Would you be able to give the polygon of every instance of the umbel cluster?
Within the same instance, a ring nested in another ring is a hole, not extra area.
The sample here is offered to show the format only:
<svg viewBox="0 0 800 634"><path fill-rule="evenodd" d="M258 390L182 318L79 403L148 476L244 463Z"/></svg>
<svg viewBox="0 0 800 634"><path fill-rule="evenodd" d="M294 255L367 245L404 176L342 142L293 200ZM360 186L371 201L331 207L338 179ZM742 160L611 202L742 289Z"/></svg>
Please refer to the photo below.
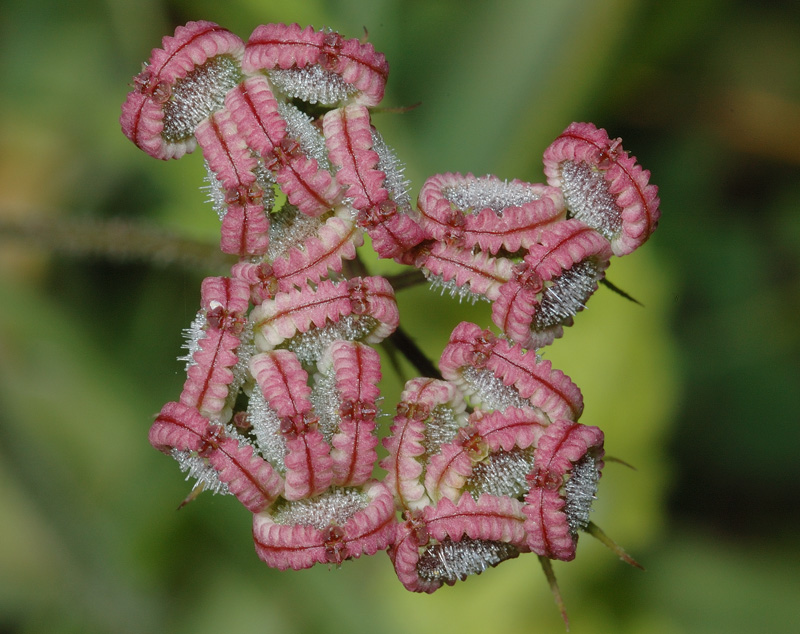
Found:
<svg viewBox="0 0 800 634"><path fill-rule="evenodd" d="M584 406L579 387L536 352L562 335L602 280L611 257L629 254L647 240L659 220L657 189L619 141L590 123L573 123L543 152L546 185L452 172L429 177L413 205L401 163L374 126L369 109L381 102L389 70L385 58L371 44L329 31L275 23L258 27L247 42L214 23L200 21L187 23L165 39L135 79L120 118L123 132L140 148L157 159L176 159L200 146L207 167L210 196L221 223L220 249L239 258L227 276L204 279L199 312L187 332L186 381L178 400L165 404L149 431L151 445L175 459L200 490L233 495L252 513L256 553L269 567L300 569L387 551L402 584L411 591L430 592L523 553L535 552L555 589L550 560L572 560L581 530L611 543L588 518L604 462L603 431L579 422ZM493 324L457 323L433 375L407 381L389 431L379 435L381 366L375 346L397 331L400 319L391 282L368 273L356 254L367 233L377 255L417 269L433 284L460 299L489 301ZM388 454L376 466L380 438Z"/></svg>

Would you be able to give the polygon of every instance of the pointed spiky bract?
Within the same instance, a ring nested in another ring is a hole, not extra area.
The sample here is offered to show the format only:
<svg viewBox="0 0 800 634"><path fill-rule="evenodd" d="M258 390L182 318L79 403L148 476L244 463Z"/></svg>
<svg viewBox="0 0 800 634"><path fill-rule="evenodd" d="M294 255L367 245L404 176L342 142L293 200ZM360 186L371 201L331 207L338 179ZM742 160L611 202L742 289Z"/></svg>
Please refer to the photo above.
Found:
<svg viewBox="0 0 800 634"><path fill-rule="evenodd" d="M414 207L402 163L375 126L370 109L382 100L388 75L387 60L368 43L297 25L270 24L256 28L247 43L212 22L198 21L177 28L151 55L122 108L122 132L144 151L159 159L178 158L200 145L205 163L209 198L220 221L220 250L239 258L228 275L203 280L199 309L186 333L186 380L178 401L165 404L150 428L149 441L197 482L184 504L205 490L236 497L252 514L256 554L271 567L298 570L321 562L332 565L387 549L401 583L412 592L432 592L527 552L535 552L562 607L549 559L572 560L580 530L590 533L636 564L588 518L603 466L603 431L577 422L585 405L577 385L536 351L560 337L602 281L612 255L626 255L642 244L657 226L659 200L648 174L605 131L587 123L572 123L543 154L548 185L454 173L436 174L424 182ZM407 380L388 433L381 438L380 356L373 346L391 336L393 345L427 373L438 374L402 330L394 289L386 278L369 275L357 252L367 235L376 256L418 269L433 287L460 299L489 301L496 332L466 321L455 327L438 363L441 376ZM375 473L380 440L387 453Z"/></svg>

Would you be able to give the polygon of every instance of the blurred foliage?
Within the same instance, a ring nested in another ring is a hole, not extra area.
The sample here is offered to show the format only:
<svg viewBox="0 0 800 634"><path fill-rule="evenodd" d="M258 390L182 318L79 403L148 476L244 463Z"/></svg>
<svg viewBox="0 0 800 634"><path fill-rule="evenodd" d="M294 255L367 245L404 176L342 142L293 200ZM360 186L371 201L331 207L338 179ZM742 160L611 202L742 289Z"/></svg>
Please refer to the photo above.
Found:
<svg viewBox="0 0 800 634"><path fill-rule="evenodd" d="M190 19L213 19L245 38L261 22L297 21L369 38L393 65L385 106L423 105L403 115L375 115L383 134L405 160L414 187L435 171L462 171L541 181L541 150L572 120L593 121L624 140L660 186L663 225L642 251L613 263L608 278L644 303L644 309L601 288L585 314L544 354L581 386L587 403L584 421L605 429L607 451L637 466L607 465L593 519L647 566L645 574L624 566L596 542L584 536L575 562L555 566L575 632L737 632L798 630L799 550L794 536L800 505L799 425L800 291L800 9L793 1L753 4L743 0L644 2L625 1L315 0L281 3L254 1L5 0L0 6L0 228L37 219L120 219L146 223L215 245L219 223L204 201L199 155L166 164L148 158L121 136L117 120L131 78L163 36ZM173 510L189 489L173 463L148 447L147 430L154 413L181 391L180 334L197 309L200 279L210 272L63 254L69 245L6 238L0 233L0 632L256 632L563 631L536 559L527 555L427 598L403 591L384 554L333 569L281 573L267 569L253 554L248 513L230 498L204 496L178 513ZM486 306L466 307L417 287L398 294L403 324L436 359L453 325L464 318L488 324ZM386 370L386 408L390 411L402 382Z"/></svg>

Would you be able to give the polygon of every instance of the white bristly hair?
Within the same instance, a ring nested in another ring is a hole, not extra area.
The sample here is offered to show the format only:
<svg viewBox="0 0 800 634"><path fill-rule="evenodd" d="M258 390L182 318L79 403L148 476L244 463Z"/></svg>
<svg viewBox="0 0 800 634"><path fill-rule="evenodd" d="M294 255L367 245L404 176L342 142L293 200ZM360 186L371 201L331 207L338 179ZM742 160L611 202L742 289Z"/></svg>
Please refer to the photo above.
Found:
<svg viewBox="0 0 800 634"><path fill-rule="evenodd" d="M188 371L190 367L196 364L192 356L201 348L199 342L205 335L205 328L207 324L205 311L200 310L196 315L189 327L183 329L184 342L180 347L188 351L185 355L179 356L176 360L185 362L185 370Z"/></svg>
<svg viewBox="0 0 800 634"><path fill-rule="evenodd" d="M469 491L476 501L484 493L500 497L519 498L525 494L530 487L525 477L534 469L533 451L515 448L510 451L501 450L488 456L487 459L474 465L472 474L465 483L465 489Z"/></svg>
<svg viewBox="0 0 800 634"><path fill-rule="evenodd" d="M287 452L285 439L280 431L280 419L278 415L266 402L260 387L255 385L251 393L247 409L248 419L251 423L257 446L262 456L276 468L281 473L285 473L285 457Z"/></svg>
<svg viewBox="0 0 800 634"><path fill-rule="evenodd" d="M488 369L479 369L472 367L466 367L462 373L463 378L475 393L473 398L482 404L482 409L501 410L511 407L523 408L532 406L529 400L523 398L515 387L506 385Z"/></svg>
<svg viewBox="0 0 800 634"><path fill-rule="evenodd" d="M487 569L495 566L504 561L518 556L519 552L513 545L503 542L483 540L476 540L465 537L457 542L447 539L431 546L421 555L416 567L420 577L427 581L434 581L453 582L457 580L464 580L469 575L480 574Z"/></svg>
<svg viewBox="0 0 800 634"><path fill-rule="evenodd" d="M394 151L385 141L380 133L373 127L372 132L373 150L378 154L379 160L376 167L386 175L384 186L392 200L402 209L407 210L411 208L410 189L411 182L404 177L405 166L397 157Z"/></svg>
<svg viewBox="0 0 800 634"><path fill-rule="evenodd" d="M336 386L336 378L333 366L331 366L324 374L316 373L310 397L315 412L319 419L319 429L326 441L330 443L333 436L338 430L340 419L341 398Z"/></svg>
<svg viewBox="0 0 800 634"><path fill-rule="evenodd" d="M334 487L329 490L313 498L288 502L281 500L276 503L272 518L275 523L289 525L307 525L322 530L331 525L342 525L356 513L366 508L369 503L368 496L357 489Z"/></svg>
<svg viewBox="0 0 800 634"><path fill-rule="evenodd" d="M290 98L295 98L313 104L333 105L343 101L358 91L354 86L344 81L340 75L326 70L316 64L299 69L295 68L272 70L267 73L271 84Z"/></svg>
<svg viewBox="0 0 800 634"><path fill-rule="evenodd" d="M316 160L320 168L330 170L330 163L328 158L327 149L323 135L312 122L312 118L290 103L284 102L278 102L278 111L287 123L287 134L298 142L303 153Z"/></svg>
<svg viewBox="0 0 800 634"><path fill-rule="evenodd" d="M204 490L211 490L214 494L229 495L230 492L227 484L219 480L217 472L214 468L209 465L207 460L190 451L181 451L173 448L171 455L178 463L181 471L187 473L186 480L195 479L196 481L194 488L202 485Z"/></svg>
<svg viewBox="0 0 800 634"><path fill-rule="evenodd" d="M597 288L598 270L594 262L588 259L574 265L555 279L552 284L545 289L532 323L533 330L542 330L548 327L564 323L569 318L574 316L580 311L586 308L585 303Z"/></svg>
<svg viewBox="0 0 800 634"><path fill-rule="evenodd" d="M219 55L209 59L202 65L189 72L186 77L177 80L172 87L170 99L164 106L164 113L162 137L169 142L178 142L192 137L197 126L202 120L223 107L225 95L241 81L242 75L238 64L231 56Z"/></svg>
<svg viewBox="0 0 800 634"><path fill-rule="evenodd" d="M538 200L541 196L523 183L517 183L491 178L487 176L444 188L442 192L445 198L460 210L476 213L488 207L500 215L506 207L518 207L534 200Z"/></svg>
<svg viewBox="0 0 800 634"><path fill-rule="evenodd" d="M365 339L379 325L376 320L368 315L351 315L342 316L337 323L329 323L323 328L312 327L307 331L296 335L287 342L286 347L296 354L301 363L306 364L315 363L330 344L339 339L350 341L357 341Z"/></svg>
<svg viewBox="0 0 800 634"><path fill-rule="evenodd" d="M585 529L590 521L589 516L593 502L596 498L599 476L595 458L591 453L587 453L584 457L574 464L570 476L565 485L566 494L564 510L570 530L573 535L580 529Z"/></svg>
<svg viewBox="0 0 800 634"><path fill-rule="evenodd" d="M595 170L587 164L583 162L564 161L561 165L561 185L566 205L571 213L571 217L575 217L596 230L610 241L621 229L621 211L614 198L609 192L603 172Z"/></svg>
<svg viewBox="0 0 800 634"><path fill-rule="evenodd" d="M422 269L423 274L430 283L430 290L433 291L439 290L441 295L447 293L453 298L457 298L459 302L466 301L474 305L478 300L482 301L491 302L483 295L472 292L468 283L463 285L457 285L454 280L445 281L443 276L431 273L425 269Z"/></svg>

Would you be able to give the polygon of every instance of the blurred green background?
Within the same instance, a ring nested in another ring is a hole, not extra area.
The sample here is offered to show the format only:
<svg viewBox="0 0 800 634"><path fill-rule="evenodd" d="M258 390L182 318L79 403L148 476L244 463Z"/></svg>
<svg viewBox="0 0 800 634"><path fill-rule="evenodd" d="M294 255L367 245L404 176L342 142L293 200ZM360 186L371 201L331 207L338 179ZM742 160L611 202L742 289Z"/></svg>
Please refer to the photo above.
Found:
<svg viewBox="0 0 800 634"><path fill-rule="evenodd" d="M393 67L384 106L423 105L410 113L375 115L376 123L407 165L415 190L433 172L458 171L542 181L541 152L573 119L603 126L652 172L662 200L662 226L645 248L612 264L607 277L645 304L639 307L602 288L573 327L544 353L582 388L587 403L583 421L605 429L607 451L638 468L607 465L592 519L645 565L647 572L630 569L589 536L582 537L576 561L555 566L574 632L644 633L800 631L800 547L796 538L800 503L800 330L797 325L800 295L800 8L796 2L582 0L498 2L410 0L255 1L4 0L0 5L0 554L0 634L52 632L441 632L558 632L564 629L536 559L527 555L428 597L404 591L384 554L331 569L278 573L261 564L252 550L249 513L232 498L204 496L179 512L174 510L189 488L174 463L148 446L147 429L164 402L176 399L183 383L181 333L198 308L200 280L214 268L113 261L86 252L78 237L107 219L143 224L215 247L219 223L204 199L200 156L164 164L141 153L121 135L117 119L131 79L163 36L190 19L214 20L245 38L258 24L280 21L331 27L350 37L368 36ZM436 359L454 325L463 318L488 323L486 307L468 308L420 288L399 293L402 322ZM391 410L399 383L386 378L386 408Z"/></svg>

